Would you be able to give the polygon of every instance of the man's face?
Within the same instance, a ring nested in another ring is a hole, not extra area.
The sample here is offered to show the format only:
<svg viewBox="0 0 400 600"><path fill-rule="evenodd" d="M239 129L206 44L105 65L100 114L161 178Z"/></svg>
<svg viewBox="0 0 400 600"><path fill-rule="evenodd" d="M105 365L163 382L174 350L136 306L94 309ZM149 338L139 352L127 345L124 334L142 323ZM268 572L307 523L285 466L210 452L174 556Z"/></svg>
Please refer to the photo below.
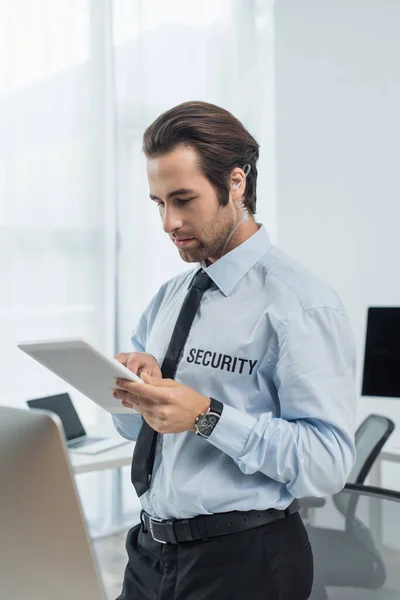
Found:
<svg viewBox="0 0 400 600"><path fill-rule="evenodd" d="M220 257L227 238L235 225L235 214L230 203L224 207L220 206L215 190L200 170L197 152L192 147L178 147L168 153L156 158L147 159L147 172L150 189L150 198L158 205L164 231L168 234L177 247L181 257L186 262L198 262L208 260L212 263Z"/></svg>

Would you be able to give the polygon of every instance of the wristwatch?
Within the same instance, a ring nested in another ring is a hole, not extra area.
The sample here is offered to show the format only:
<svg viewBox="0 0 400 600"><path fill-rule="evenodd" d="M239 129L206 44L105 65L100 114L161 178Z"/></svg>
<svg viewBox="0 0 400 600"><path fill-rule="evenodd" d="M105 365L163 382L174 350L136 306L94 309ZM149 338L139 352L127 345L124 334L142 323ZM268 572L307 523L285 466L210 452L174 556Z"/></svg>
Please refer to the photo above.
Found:
<svg viewBox="0 0 400 600"><path fill-rule="evenodd" d="M209 409L204 413L202 413L196 417L195 424L195 434L203 437L208 438L218 423L223 411L223 403L210 397L210 401L211 400Z"/></svg>

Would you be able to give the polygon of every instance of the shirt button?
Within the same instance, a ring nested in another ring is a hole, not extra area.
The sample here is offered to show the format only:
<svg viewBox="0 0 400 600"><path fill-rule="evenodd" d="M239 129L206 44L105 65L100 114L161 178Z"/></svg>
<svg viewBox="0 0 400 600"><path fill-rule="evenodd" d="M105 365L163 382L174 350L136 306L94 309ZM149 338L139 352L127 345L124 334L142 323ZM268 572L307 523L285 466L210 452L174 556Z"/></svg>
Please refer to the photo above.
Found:
<svg viewBox="0 0 400 600"><path fill-rule="evenodd" d="M157 447L158 452L162 452L163 446L162 442L161 444L160 442Z"/></svg>

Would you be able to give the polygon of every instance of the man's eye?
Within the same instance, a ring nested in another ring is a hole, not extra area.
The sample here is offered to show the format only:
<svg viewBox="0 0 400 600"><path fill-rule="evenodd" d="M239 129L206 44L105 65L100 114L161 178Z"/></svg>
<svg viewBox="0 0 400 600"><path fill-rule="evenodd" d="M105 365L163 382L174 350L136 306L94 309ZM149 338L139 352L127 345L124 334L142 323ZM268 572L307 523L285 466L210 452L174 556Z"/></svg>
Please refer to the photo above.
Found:
<svg viewBox="0 0 400 600"><path fill-rule="evenodd" d="M176 198L175 201L176 201L178 205L184 205L195 199L193 196L192 198L184 199L180 199ZM160 207L164 207L164 203L163 202L160 202L156 203L157 207L162 208Z"/></svg>
<svg viewBox="0 0 400 600"><path fill-rule="evenodd" d="M183 205L181 204L186 204L195 198L190 198L188 199L176 199L177 203Z"/></svg>

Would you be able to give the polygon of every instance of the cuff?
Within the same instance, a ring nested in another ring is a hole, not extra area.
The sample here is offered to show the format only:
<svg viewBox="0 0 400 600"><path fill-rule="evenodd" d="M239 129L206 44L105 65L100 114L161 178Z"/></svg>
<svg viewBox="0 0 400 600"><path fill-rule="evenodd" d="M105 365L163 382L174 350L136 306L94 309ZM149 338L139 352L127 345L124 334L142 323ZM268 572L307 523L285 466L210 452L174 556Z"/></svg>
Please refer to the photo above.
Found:
<svg viewBox="0 0 400 600"><path fill-rule="evenodd" d="M112 414L112 419L115 427L120 435L125 438L129 440L134 440L137 438L142 422L142 415L137 413L132 415L126 414L118 414Z"/></svg>
<svg viewBox="0 0 400 600"><path fill-rule="evenodd" d="M250 434L256 424L257 419L228 405L224 404L223 411L218 423L210 435L207 439L211 444L236 460L243 454Z"/></svg>

